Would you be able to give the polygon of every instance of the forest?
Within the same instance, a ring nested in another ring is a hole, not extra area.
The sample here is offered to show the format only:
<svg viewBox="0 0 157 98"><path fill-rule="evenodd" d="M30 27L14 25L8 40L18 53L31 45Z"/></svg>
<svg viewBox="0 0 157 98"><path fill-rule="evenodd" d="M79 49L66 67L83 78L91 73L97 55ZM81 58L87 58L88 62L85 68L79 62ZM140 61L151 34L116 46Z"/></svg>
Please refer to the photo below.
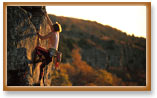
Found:
<svg viewBox="0 0 157 98"><path fill-rule="evenodd" d="M63 30L64 31L60 33L61 39L60 37L59 51L63 52L63 57L61 66L62 72L68 76L68 79L71 85L76 86L90 85L91 86L106 86L125 85L134 86L139 85L141 86L146 85L146 39L141 37L137 37L133 35L127 35L126 32L123 32L117 29L110 26L101 24L96 22L97 21L90 21L72 18L52 15L49 15L49 16L53 22L59 22L62 26Z"/></svg>

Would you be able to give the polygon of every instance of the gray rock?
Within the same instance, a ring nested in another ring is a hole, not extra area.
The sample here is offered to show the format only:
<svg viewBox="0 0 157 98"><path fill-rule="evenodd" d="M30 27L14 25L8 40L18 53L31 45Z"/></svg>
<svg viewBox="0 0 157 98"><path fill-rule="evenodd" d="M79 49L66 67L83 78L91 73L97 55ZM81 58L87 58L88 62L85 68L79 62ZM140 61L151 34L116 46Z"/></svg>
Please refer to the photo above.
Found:
<svg viewBox="0 0 157 98"><path fill-rule="evenodd" d="M42 11L38 12L36 12L36 15L40 14L41 15L37 16L34 17L31 12L29 12L26 10L18 6L8 6L7 9L7 73L8 79L7 81L8 85L29 85L27 77L27 75L29 75L31 66L28 66L29 63L31 63L32 57L32 53L37 44L37 37L36 33L38 28L41 26L42 26L42 28L39 32L45 33L49 32L44 26L48 27L47 26L47 22L45 16L41 16L42 13L43 15ZM25 78L21 78L25 75L26 73L26 77ZM42 42L41 45L45 45L46 41L44 44ZM47 10L43 9L41 9L45 11ZM12 78L17 78L15 79ZM18 82L20 83L17 83Z"/></svg>

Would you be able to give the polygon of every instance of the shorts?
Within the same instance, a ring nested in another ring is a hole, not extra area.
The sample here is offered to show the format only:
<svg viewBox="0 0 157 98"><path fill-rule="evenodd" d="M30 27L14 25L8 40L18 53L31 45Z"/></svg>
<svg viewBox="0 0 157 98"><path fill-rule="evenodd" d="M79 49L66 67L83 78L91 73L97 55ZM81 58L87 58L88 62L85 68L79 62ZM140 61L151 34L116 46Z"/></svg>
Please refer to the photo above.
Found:
<svg viewBox="0 0 157 98"><path fill-rule="evenodd" d="M48 50L45 49L41 47L36 47L35 50L36 50L36 54L40 56L41 57L45 57L43 58L45 59L42 58L42 61L43 59L45 63L45 64L49 64L52 60L52 57L56 56L56 52L57 52L55 49L51 48Z"/></svg>
<svg viewBox="0 0 157 98"><path fill-rule="evenodd" d="M57 50L53 48L49 48L48 50L50 58L51 57L52 57L55 56L53 57L57 56Z"/></svg>

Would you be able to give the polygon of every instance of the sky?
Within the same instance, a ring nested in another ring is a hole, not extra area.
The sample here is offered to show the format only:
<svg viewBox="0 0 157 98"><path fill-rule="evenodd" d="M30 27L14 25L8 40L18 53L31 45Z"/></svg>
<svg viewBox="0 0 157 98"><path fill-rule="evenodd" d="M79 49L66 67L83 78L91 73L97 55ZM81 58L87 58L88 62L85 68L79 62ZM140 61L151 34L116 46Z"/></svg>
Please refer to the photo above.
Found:
<svg viewBox="0 0 157 98"><path fill-rule="evenodd" d="M141 37L145 37L146 39L146 6L46 6L47 13L50 14L54 14L58 16L63 16L77 18L87 20L97 21L98 22L105 25L109 25L122 31L125 32L130 35L134 34L136 36Z"/></svg>

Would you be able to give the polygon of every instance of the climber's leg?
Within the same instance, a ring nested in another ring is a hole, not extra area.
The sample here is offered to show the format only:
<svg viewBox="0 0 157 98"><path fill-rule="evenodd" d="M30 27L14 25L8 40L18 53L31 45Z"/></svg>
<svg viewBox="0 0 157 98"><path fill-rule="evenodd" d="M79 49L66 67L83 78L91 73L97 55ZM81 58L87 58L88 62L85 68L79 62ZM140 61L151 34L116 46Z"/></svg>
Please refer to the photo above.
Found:
<svg viewBox="0 0 157 98"><path fill-rule="evenodd" d="M42 56L44 56L44 59L47 59L49 54L48 50L45 49L41 47L37 47L35 48L36 52L36 56L37 54L41 60L43 60Z"/></svg>
<svg viewBox="0 0 157 98"><path fill-rule="evenodd" d="M44 74L43 72L45 65L43 62L40 66L40 70L39 81L40 81Z"/></svg>

